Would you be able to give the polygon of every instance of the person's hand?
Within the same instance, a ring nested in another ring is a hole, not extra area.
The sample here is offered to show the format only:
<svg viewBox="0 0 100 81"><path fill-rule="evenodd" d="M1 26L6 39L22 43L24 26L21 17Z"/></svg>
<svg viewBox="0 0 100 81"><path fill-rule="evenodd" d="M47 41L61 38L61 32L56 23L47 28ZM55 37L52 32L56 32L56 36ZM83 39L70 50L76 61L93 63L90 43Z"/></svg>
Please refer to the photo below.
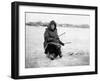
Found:
<svg viewBox="0 0 100 81"><path fill-rule="evenodd" d="M61 44L64 46L64 43Z"/></svg>
<svg viewBox="0 0 100 81"><path fill-rule="evenodd" d="M63 47L64 45L64 43L60 41L60 43Z"/></svg>

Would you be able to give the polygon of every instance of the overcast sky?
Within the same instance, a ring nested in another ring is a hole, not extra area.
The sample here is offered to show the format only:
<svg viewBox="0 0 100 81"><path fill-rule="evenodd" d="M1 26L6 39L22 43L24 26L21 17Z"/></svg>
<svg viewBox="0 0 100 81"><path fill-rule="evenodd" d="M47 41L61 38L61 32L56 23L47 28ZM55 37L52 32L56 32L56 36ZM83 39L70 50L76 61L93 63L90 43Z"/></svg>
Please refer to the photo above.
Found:
<svg viewBox="0 0 100 81"><path fill-rule="evenodd" d="M65 14L67 15L59 14L51 14L37 13L26 13L26 22L35 22L39 21L44 22L51 22L49 21L53 20L58 23L60 24L64 23L69 24L89 24L90 20L90 16L77 15L73 15Z"/></svg>

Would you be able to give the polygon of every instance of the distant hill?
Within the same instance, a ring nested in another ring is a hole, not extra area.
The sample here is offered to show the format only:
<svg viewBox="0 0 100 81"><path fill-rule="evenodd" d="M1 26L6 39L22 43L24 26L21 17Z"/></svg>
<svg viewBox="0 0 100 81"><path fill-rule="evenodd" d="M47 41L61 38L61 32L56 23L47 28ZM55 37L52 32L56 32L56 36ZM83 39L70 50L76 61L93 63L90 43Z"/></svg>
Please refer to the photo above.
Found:
<svg viewBox="0 0 100 81"><path fill-rule="evenodd" d="M62 27L67 27L80 28L89 28L91 27L87 24L82 24L78 25L72 24L67 24L65 23L61 24L57 23L57 26ZM40 26L47 27L49 23L47 22L43 22L39 21L37 22L27 22L26 25L32 26L36 26L36 27Z"/></svg>

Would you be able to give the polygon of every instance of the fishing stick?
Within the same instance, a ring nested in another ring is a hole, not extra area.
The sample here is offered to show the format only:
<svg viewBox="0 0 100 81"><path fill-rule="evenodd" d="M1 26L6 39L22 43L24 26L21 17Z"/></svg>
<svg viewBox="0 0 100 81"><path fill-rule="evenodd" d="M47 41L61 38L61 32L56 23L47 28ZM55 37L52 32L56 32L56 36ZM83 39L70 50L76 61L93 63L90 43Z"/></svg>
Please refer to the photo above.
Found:
<svg viewBox="0 0 100 81"><path fill-rule="evenodd" d="M73 42L67 42L63 44L69 44Z"/></svg>
<svg viewBox="0 0 100 81"><path fill-rule="evenodd" d="M60 33L59 37L65 34L67 32L65 32L61 34Z"/></svg>
<svg viewBox="0 0 100 81"><path fill-rule="evenodd" d="M61 34L60 33L59 37L65 34L67 32L65 32ZM63 44L69 44L73 42L67 42Z"/></svg>

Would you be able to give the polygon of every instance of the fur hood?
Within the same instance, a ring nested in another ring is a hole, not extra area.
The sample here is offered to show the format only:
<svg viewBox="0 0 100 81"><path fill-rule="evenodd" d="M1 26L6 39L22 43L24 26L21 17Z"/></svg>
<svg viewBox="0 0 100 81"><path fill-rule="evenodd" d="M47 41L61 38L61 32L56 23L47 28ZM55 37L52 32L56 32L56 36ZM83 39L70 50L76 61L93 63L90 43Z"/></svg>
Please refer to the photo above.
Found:
<svg viewBox="0 0 100 81"><path fill-rule="evenodd" d="M53 31L57 29L56 27L57 25L55 21L53 20L49 23L48 28L48 29ZM51 25L54 24L55 26L54 30L51 29Z"/></svg>

